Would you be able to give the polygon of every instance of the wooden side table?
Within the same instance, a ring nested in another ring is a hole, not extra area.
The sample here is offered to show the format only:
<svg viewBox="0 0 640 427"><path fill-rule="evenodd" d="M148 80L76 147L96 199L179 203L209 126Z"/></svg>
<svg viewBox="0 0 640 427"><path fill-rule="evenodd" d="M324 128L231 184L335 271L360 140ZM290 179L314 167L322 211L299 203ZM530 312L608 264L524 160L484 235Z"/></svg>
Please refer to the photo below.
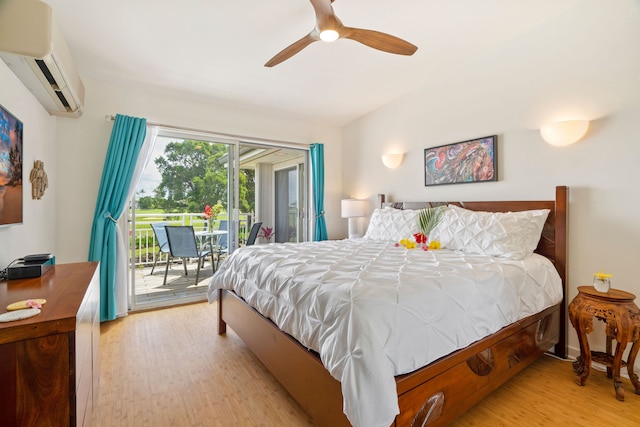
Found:
<svg viewBox="0 0 640 427"><path fill-rule="evenodd" d="M607 376L613 379L616 398L624 402L624 392L620 378L620 368L626 366L636 394L640 394L640 381L634 371L634 363L640 347L640 310L634 302L635 295L621 290L611 289L607 293L597 292L593 286L580 286L578 294L569 305L569 315L571 323L577 332L580 346L580 355L573 364L577 385L584 386L589 375L592 360L607 366ZM593 331L593 317L606 323L606 352L590 351L587 335ZM622 360L624 350L629 342L633 343L627 361ZM612 340L616 341L615 353L612 353Z"/></svg>

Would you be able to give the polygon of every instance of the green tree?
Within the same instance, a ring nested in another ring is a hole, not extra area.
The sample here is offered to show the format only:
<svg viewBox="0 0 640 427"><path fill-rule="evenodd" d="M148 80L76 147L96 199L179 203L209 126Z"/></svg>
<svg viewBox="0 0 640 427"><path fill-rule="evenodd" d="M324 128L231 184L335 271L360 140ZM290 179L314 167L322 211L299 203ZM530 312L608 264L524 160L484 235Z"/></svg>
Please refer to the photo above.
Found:
<svg viewBox="0 0 640 427"><path fill-rule="evenodd" d="M240 211L246 213L255 212L255 170L251 169L241 169L239 177L239 207Z"/></svg>
<svg viewBox="0 0 640 427"><path fill-rule="evenodd" d="M228 178L227 159L228 150L226 145L192 140L185 140L180 142L169 142L165 148L163 157L157 157L154 161L161 176L161 181L154 193L158 206L168 212L203 212L206 205L213 206L220 203L227 209ZM255 170L240 170L240 209L244 212L254 212L255 200Z"/></svg>
<svg viewBox="0 0 640 427"><path fill-rule="evenodd" d="M139 190L136 195L137 208L140 209L153 209L156 205L156 199L150 196L146 196L146 193L144 189Z"/></svg>
<svg viewBox="0 0 640 427"><path fill-rule="evenodd" d="M185 140L181 142L169 142L165 148L163 157L158 157L154 161L161 176L161 182L155 190L156 199L162 199L162 208L168 212L199 212L204 210L205 204L213 205L219 200L226 200L227 190L227 182L226 169L218 161L226 152L225 146L218 144L211 144L206 142L190 140Z"/></svg>

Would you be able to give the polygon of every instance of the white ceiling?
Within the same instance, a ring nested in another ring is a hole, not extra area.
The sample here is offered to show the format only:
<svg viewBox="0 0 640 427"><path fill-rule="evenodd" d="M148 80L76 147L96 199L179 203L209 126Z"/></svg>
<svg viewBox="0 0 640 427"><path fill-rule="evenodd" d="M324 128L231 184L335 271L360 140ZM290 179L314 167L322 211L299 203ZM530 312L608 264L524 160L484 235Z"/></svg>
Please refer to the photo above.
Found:
<svg viewBox="0 0 640 427"><path fill-rule="evenodd" d="M184 97L209 100L249 108L264 109L293 118L311 120L330 125L342 126L419 87L446 79L448 75L481 56L512 45L529 32L535 31L588 0L337 0L333 4L336 14L346 26L370 29L392 34L419 46L415 55L408 57L380 52L350 40L342 39L330 44L320 42L314 43L292 58L272 68L263 66L273 55L311 31L315 24L313 9L309 0L46 0L53 8L55 18L61 28L81 75L85 78L122 82L129 81L156 86Z"/></svg>

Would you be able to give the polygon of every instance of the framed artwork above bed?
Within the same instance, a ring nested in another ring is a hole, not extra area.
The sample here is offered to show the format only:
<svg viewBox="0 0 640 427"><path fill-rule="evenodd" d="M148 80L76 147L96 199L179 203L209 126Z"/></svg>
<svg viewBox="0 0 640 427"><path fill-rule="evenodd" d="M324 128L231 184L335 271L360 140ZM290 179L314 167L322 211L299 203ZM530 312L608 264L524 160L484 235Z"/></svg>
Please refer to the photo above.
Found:
<svg viewBox="0 0 640 427"><path fill-rule="evenodd" d="M490 136L429 148L425 149L424 155L425 175L425 186L493 181L497 181L497 135Z"/></svg>

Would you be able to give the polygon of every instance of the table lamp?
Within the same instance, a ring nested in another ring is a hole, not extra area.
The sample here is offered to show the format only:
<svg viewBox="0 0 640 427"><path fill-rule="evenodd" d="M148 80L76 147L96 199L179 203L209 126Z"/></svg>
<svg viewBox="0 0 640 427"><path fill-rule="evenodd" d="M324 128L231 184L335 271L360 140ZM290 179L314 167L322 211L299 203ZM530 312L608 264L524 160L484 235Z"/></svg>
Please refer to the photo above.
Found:
<svg viewBox="0 0 640 427"><path fill-rule="evenodd" d="M343 199L341 202L341 218L348 218L348 233L349 239L357 238L361 236L357 232L356 222L356 218L365 216L365 208L366 202L365 200L351 199Z"/></svg>

